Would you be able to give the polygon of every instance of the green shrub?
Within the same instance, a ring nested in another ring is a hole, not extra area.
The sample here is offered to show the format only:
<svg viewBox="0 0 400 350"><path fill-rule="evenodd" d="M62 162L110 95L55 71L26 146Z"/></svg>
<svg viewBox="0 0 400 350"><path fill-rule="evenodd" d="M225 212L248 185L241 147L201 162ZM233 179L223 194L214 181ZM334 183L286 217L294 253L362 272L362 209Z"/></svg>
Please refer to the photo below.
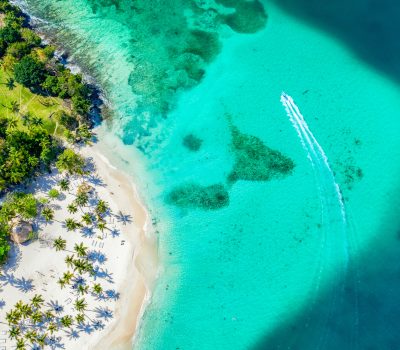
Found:
<svg viewBox="0 0 400 350"><path fill-rule="evenodd" d="M47 59L51 59L54 55L55 51L55 47L51 45L47 45L43 50L43 52L45 55Z"/></svg>
<svg viewBox="0 0 400 350"><path fill-rule="evenodd" d="M8 223L11 219L18 216L24 219L34 219L38 214L38 202L35 197L31 194L27 194L22 192L13 192L7 196L0 211L0 222L4 228Z"/></svg>
<svg viewBox="0 0 400 350"><path fill-rule="evenodd" d="M73 110L77 113L81 115L85 115L89 112L91 105L91 101L88 99L79 95L74 95L72 98L72 104Z"/></svg>
<svg viewBox="0 0 400 350"><path fill-rule="evenodd" d="M27 44L30 48L36 47L40 46L41 42L41 38L34 32L31 30L27 28L22 28L21 30L21 34L22 38Z"/></svg>
<svg viewBox="0 0 400 350"><path fill-rule="evenodd" d="M68 114L63 111L59 111L56 117L62 126L69 130L75 130L78 126L78 121L72 116Z"/></svg>
<svg viewBox="0 0 400 350"><path fill-rule="evenodd" d="M32 88L36 88L40 86L43 82L45 77L45 68L43 63L34 59L33 57L29 56L24 56L19 62L15 64L14 69L15 77L16 81L27 87Z"/></svg>
<svg viewBox="0 0 400 350"><path fill-rule="evenodd" d="M70 174L77 174L81 175L84 173L85 161L83 157L76 153L71 149L66 149L58 158L56 165L57 169L61 172L65 171L69 173Z"/></svg>
<svg viewBox="0 0 400 350"><path fill-rule="evenodd" d="M34 174L41 164L47 165L55 158L56 150L55 142L51 137L42 127L30 127L29 132L16 129L11 129L7 127L7 118L0 116L0 165L0 192L13 184L19 184Z"/></svg>
<svg viewBox="0 0 400 350"><path fill-rule="evenodd" d="M47 91L47 92L53 96L57 96L59 95L61 91L59 85L59 81L57 77L52 75L47 75L42 85L43 90Z"/></svg>
<svg viewBox="0 0 400 350"><path fill-rule="evenodd" d="M10 44L18 41L22 38L21 37L20 31L10 26L6 26L6 27L0 29L0 41L2 41L6 43L6 44Z"/></svg>
<svg viewBox="0 0 400 350"><path fill-rule="evenodd" d="M9 11L6 13L4 21L5 25L13 28L19 31L24 21L24 19L21 13L18 8L14 8L15 11Z"/></svg>
<svg viewBox="0 0 400 350"><path fill-rule="evenodd" d="M60 196L60 192L57 189L53 188L54 189L50 189L48 193L48 196L52 199L56 199Z"/></svg>
<svg viewBox="0 0 400 350"><path fill-rule="evenodd" d="M9 243L7 239L8 233L7 225L0 225L0 264L5 262L6 258L7 258L10 247Z"/></svg>
<svg viewBox="0 0 400 350"><path fill-rule="evenodd" d="M18 59L20 59L24 56L30 53L31 50L29 46L26 42L15 42L8 46L7 53L8 54Z"/></svg>

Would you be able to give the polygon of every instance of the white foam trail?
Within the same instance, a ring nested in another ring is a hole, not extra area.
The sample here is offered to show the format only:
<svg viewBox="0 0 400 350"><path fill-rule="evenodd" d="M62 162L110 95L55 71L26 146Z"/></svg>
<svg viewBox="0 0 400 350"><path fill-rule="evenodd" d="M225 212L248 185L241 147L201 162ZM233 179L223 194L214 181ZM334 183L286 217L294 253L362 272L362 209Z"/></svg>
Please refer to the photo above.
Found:
<svg viewBox="0 0 400 350"><path fill-rule="evenodd" d="M331 178L332 182L341 211L343 222L347 221L345 206L341 190L335 178L327 157L324 151L310 130L305 120L298 107L290 96L283 92L281 96L281 101L292 123L298 134L304 148L308 153L308 157L315 170L316 165L312 156L313 154L318 159L322 159L323 164Z"/></svg>
<svg viewBox="0 0 400 350"><path fill-rule="evenodd" d="M343 271L343 280L347 272L349 261L349 241L347 235L347 218L345 206L342 194L333 172L330 166L328 158L323 149L311 131L299 109L291 97L283 92L281 96L281 101L293 126L297 133L302 145L313 168L316 178L317 184L319 188L323 222L327 225L324 237L327 243L327 247L331 257L336 256L338 252L334 247L341 247L338 249L343 250ZM326 331L321 337L317 349L324 348L323 342L328 338ZM335 307L335 301L339 295L334 294L330 314L332 313ZM332 316L328 315L327 320Z"/></svg>

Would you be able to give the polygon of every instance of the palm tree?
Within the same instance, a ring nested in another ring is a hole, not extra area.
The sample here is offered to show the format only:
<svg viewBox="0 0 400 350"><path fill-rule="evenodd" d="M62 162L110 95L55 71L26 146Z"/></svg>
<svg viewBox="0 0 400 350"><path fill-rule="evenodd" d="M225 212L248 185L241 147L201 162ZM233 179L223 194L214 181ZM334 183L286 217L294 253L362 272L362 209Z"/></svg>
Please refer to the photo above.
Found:
<svg viewBox="0 0 400 350"><path fill-rule="evenodd" d="M68 284L69 284L71 280L74 276L74 274L69 271L68 271L64 273L63 275L63 279L67 285Z"/></svg>
<svg viewBox="0 0 400 350"><path fill-rule="evenodd" d="M47 321L50 321L54 319L54 315L52 311L51 310L47 310L44 314L44 318L45 317Z"/></svg>
<svg viewBox="0 0 400 350"><path fill-rule="evenodd" d="M32 125L37 126L41 126L43 125L43 121L42 118L41 118L37 116L33 116L31 121Z"/></svg>
<svg viewBox="0 0 400 350"><path fill-rule="evenodd" d="M76 322L79 324L83 323L85 319L85 318L84 314L79 313L79 314L76 315Z"/></svg>
<svg viewBox="0 0 400 350"><path fill-rule="evenodd" d="M61 278L59 278L57 282L60 286L61 289L65 289L64 288L66 284L66 283L65 279Z"/></svg>
<svg viewBox="0 0 400 350"><path fill-rule="evenodd" d="M16 326L12 326L9 330L9 338L11 339L15 339L19 336L21 332L20 328Z"/></svg>
<svg viewBox="0 0 400 350"><path fill-rule="evenodd" d="M15 112L15 114L19 112L20 108L19 103L16 101L11 101L10 105L10 109L14 114Z"/></svg>
<svg viewBox="0 0 400 350"><path fill-rule="evenodd" d="M25 333L25 339L29 341L30 343L34 343L36 340L37 335L37 331L33 330L30 330Z"/></svg>
<svg viewBox="0 0 400 350"><path fill-rule="evenodd" d="M86 260L85 262L84 260L84 266L85 264L84 268L85 272L90 273L88 274L94 275L95 273L92 263L90 261Z"/></svg>
<svg viewBox="0 0 400 350"><path fill-rule="evenodd" d="M61 190L64 191L68 191L69 189L70 183L68 179L62 179L61 181L60 179L59 185Z"/></svg>
<svg viewBox="0 0 400 350"><path fill-rule="evenodd" d="M17 119L12 117L13 118L8 118L7 124L8 128L13 129L15 129L16 128L18 124L18 120Z"/></svg>
<svg viewBox="0 0 400 350"><path fill-rule="evenodd" d="M95 293L97 295L101 295L103 293L103 289L100 284L96 283L95 283L92 288L94 294Z"/></svg>
<svg viewBox="0 0 400 350"><path fill-rule="evenodd" d="M83 299L77 299L74 304L74 306L77 312L80 313L85 311L87 306L85 299L81 298Z"/></svg>
<svg viewBox="0 0 400 350"><path fill-rule="evenodd" d="M54 240L53 245L53 246L56 250L57 251L65 250L66 248L66 240L62 239L62 238L60 235L58 238Z"/></svg>
<svg viewBox="0 0 400 350"><path fill-rule="evenodd" d="M92 218L91 214L87 213L86 213L82 215L82 222L84 222L84 224L89 225L92 223Z"/></svg>
<svg viewBox="0 0 400 350"><path fill-rule="evenodd" d="M87 253L88 247L84 246L83 243L79 243L81 244L75 244L74 249L78 256L79 257L86 257Z"/></svg>
<svg viewBox="0 0 400 350"><path fill-rule="evenodd" d="M23 304L20 309L21 314L23 318L26 318L32 315L33 311L32 307L30 306L32 305L27 304Z"/></svg>
<svg viewBox="0 0 400 350"><path fill-rule="evenodd" d="M73 267L74 265L74 255L68 255L67 257L66 255L65 262L68 267Z"/></svg>
<svg viewBox="0 0 400 350"><path fill-rule="evenodd" d="M22 300L19 300L15 305L15 307L14 305L16 311L18 311L22 308L24 304Z"/></svg>
<svg viewBox="0 0 400 350"><path fill-rule="evenodd" d="M44 207L42 210L42 215L46 221L47 222L49 222L53 220L54 218L54 210L52 208L48 207Z"/></svg>
<svg viewBox="0 0 400 350"><path fill-rule="evenodd" d="M73 323L73 318L69 315L67 315L63 317L60 320L60 322L63 326L64 327L70 328L71 327Z"/></svg>
<svg viewBox="0 0 400 350"><path fill-rule="evenodd" d="M78 222L71 218L67 218L65 221L65 225L68 231L73 231L77 229L81 225Z"/></svg>
<svg viewBox="0 0 400 350"><path fill-rule="evenodd" d="M77 259L75 260L74 261L74 271L76 270L81 274L87 271L88 271L88 269L87 262L85 260L81 259Z"/></svg>
<svg viewBox="0 0 400 350"><path fill-rule="evenodd" d="M37 311L36 312L32 314L31 319L34 324L37 324L42 322L43 318L43 316L41 312Z"/></svg>
<svg viewBox="0 0 400 350"><path fill-rule="evenodd" d="M36 308L41 308L39 307L43 304L44 300L42 296L37 294L31 299L31 302L32 306Z"/></svg>
<svg viewBox="0 0 400 350"><path fill-rule="evenodd" d="M16 309L12 310L9 311L11 312L6 313L6 319L9 325L17 325L19 322L21 318L21 313Z"/></svg>
<svg viewBox="0 0 400 350"><path fill-rule="evenodd" d="M106 223L103 221L99 221L97 225L97 226L102 233L107 227L106 228Z"/></svg>
<svg viewBox="0 0 400 350"><path fill-rule="evenodd" d="M88 293L88 289L89 287L87 286L79 285L77 289L78 293L79 294L83 295Z"/></svg>
<svg viewBox="0 0 400 350"><path fill-rule="evenodd" d="M99 200L96 206L95 210L99 217L106 213L109 208L108 203L103 200Z"/></svg>
<svg viewBox="0 0 400 350"><path fill-rule="evenodd" d="M47 334L45 333L43 334L41 334L37 336L36 340L38 344L41 348L43 348L46 342Z"/></svg>
<svg viewBox="0 0 400 350"><path fill-rule="evenodd" d="M22 114L21 120L22 118L22 124L25 126L27 126L31 124L31 118L32 118L30 113L29 112L27 113L23 115Z"/></svg>
<svg viewBox="0 0 400 350"><path fill-rule="evenodd" d="M26 345L24 340L20 338L18 338L17 341L16 346L16 350L24 350L26 349Z"/></svg>
<svg viewBox="0 0 400 350"><path fill-rule="evenodd" d="M15 80L12 78L8 78L5 84L9 90L13 90L14 89L16 85L15 84Z"/></svg>
<svg viewBox="0 0 400 350"><path fill-rule="evenodd" d="M77 206L81 207L85 207L87 204L89 199L87 193L83 192L79 193L78 193L75 199L75 202Z"/></svg>
<svg viewBox="0 0 400 350"><path fill-rule="evenodd" d="M68 205L67 208L68 212L72 214L76 213L78 209L77 210L77 206L73 203L72 203Z"/></svg>
<svg viewBox="0 0 400 350"><path fill-rule="evenodd" d="M58 328L56 324L57 323L51 322L48 325L47 330L48 330L50 334L53 334L56 330L57 332Z"/></svg>

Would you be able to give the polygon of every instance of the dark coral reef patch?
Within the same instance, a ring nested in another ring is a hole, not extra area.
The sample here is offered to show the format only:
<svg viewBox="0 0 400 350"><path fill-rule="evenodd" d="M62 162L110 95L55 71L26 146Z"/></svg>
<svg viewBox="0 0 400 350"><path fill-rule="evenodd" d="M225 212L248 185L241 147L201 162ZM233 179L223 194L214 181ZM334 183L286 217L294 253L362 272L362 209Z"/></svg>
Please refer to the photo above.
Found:
<svg viewBox="0 0 400 350"><path fill-rule="evenodd" d="M208 186L203 186L193 183L188 183L175 188L167 195L167 202L182 208L197 208L205 210L215 210L220 209L229 205L229 194L224 185L222 184L215 184Z"/></svg>
<svg viewBox="0 0 400 350"><path fill-rule="evenodd" d="M240 1L236 0L217 0L217 2L227 7L233 8L235 9L234 13L227 15L223 16L225 23L229 26L235 31L239 33L254 33L264 28L267 20L267 15L262 4L258 0L250 1L244 0Z"/></svg>
<svg viewBox="0 0 400 350"><path fill-rule="evenodd" d="M221 49L221 28L227 24L233 31L241 33L253 33L265 27L267 16L262 4L257 0L218 0L217 2L197 0L178 0L164 1L142 0L87 0L96 16L107 17L122 23L131 33L131 40L125 43L131 53L130 60L134 68L129 77L129 84L133 92L139 96L138 106L140 111L147 111L165 116L174 105L175 96L177 91L190 88L198 84L204 76L207 66L217 55Z"/></svg>
<svg viewBox="0 0 400 350"><path fill-rule="evenodd" d="M291 159L280 152L272 149L267 146L257 137L241 133L237 127L231 125L232 141L231 147L235 156L235 162L232 170L228 178L228 182L234 182L239 180L254 181L267 181L271 179L285 176L291 174L295 166L294 162Z"/></svg>
<svg viewBox="0 0 400 350"><path fill-rule="evenodd" d="M192 134L189 134L184 137L182 142L185 147L191 151L195 152L199 150L201 146L203 141L199 138Z"/></svg>

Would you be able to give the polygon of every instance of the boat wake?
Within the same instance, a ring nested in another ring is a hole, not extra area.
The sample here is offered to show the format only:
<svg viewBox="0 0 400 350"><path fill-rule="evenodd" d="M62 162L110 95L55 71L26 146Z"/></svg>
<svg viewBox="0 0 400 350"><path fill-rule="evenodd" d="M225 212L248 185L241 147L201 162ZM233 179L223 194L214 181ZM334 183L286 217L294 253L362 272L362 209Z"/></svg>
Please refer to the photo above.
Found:
<svg viewBox="0 0 400 350"><path fill-rule="evenodd" d="M296 131L303 147L312 166L319 192L319 197L321 205L321 217L323 234L320 253L319 269L317 275L317 281L314 286L313 295L317 298L324 271L328 278L335 276L335 283L340 280L340 288L336 287L332 289L329 305L325 306L324 312L319 312L318 316L318 323L323 328L318 334L316 342L313 347L315 349L326 349L329 336L328 324L334 319L338 317L339 309L346 308L344 291L348 282L348 272L350 255L349 252L349 228L344 200L342 193L329 163L328 158L323 149L311 131L306 121L292 97L283 92L281 95L281 102L284 107L292 125ZM354 323L358 324L358 310L357 306L354 311Z"/></svg>
<svg viewBox="0 0 400 350"><path fill-rule="evenodd" d="M314 170L317 174L315 175L323 175L324 178L328 178L328 184L330 183L335 194L334 195L337 203L332 203L333 205L337 204L339 206L341 213L341 217L344 230L346 227L347 218L345 206L342 193L331 168L327 157L324 151L310 130L303 116L291 97L285 93L282 93L281 97L281 101L293 126L297 132L303 146L312 165ZM346 250L348 253L348 249L346 246ZM330 189L325 188L326 191Z"/></svg>

